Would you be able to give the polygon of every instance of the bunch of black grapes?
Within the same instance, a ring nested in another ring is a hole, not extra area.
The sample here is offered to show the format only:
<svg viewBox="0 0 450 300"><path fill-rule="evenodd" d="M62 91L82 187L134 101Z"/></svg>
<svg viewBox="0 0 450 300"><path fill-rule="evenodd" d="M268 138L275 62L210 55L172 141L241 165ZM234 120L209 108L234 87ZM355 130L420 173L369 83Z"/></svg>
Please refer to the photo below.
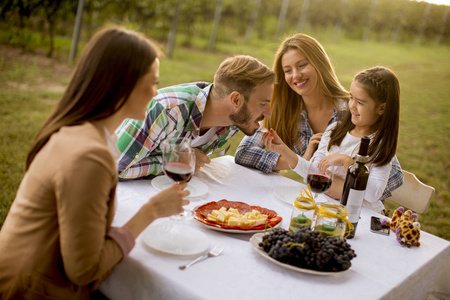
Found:
<svg viewBox="0 0 450 300"><path fill-rule="evenodd" d="M351 265L351 261L356 255L354 251L345 239L341 239L337 237L328 237L324 238L318 231L314 231L306 227L302 227L294 233L281 228L274 229L269 233L264 235L259 245L271 257L281 262L302 268L326 272L336 272L349 269Z"/></svg>

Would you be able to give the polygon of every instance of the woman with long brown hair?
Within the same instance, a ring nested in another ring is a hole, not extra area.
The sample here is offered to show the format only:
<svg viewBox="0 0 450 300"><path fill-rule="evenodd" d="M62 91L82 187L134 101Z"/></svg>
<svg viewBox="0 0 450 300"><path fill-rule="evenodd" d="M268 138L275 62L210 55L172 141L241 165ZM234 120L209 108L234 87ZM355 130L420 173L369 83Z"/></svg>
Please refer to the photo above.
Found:
<svg viewBox="0 0 450 300"><path fill-rule="evenodd" d="M337 77L328 55L320 43L314 38L305 34L299 33L285 39L280 46L276 55L273 68L277 77L271 102L271 115L264 120L262 127L266 129L274 129L285 144L297 154L308 160L314 155L323 133L328 126L342 118L348 110L349 93L342 86ZM243 138L237 150L235 157L236 163L261 170L266 173L293 168L280 154L272 151L266 151L263 139L263 129L259 129L253 136ZM388 186L380 199L382 200L390 196L392 191L403 183L403 175L397 159L395 158Z"/></svg>
<svg viewBox="0 0 450 300"><path fill-rule="evenodd" d="M288 146L307 160L312 156L320 140L321 135L327 126L338 119L341 113L346 110L346 104L349 98L349 93L340 84L327 54L319 42L312 37L305 34L297 34L284 40L277 52L273 68L277 77L271 102L271 115L264 120L263 127L274 129ZM264 151L264 145L262 141L262 134L260 130L257 134L243 139L236 153L236 162L243 165L256 168L267 172L290 169L288 165L277 153Z"/></svg>
<svg viewBox="0 0 450 300"><path fill-rule="evenodd" d="M159 53L156 47L141 34L118 27L109 27L96 34L86 46L67 89L57 107L44 124L34 141L28 154L25 174L0 234L0 299L89 299L91 294L117 263L133 249L135 238L155 219L180 213L187 200L182 200L190 193L184 190L185 184L172 186L153 197L122 227L111 227L114 214L115 191L117 183L116 149L113 132L125 118L144 119L147 103L155 95L159 74Z"/></svg>

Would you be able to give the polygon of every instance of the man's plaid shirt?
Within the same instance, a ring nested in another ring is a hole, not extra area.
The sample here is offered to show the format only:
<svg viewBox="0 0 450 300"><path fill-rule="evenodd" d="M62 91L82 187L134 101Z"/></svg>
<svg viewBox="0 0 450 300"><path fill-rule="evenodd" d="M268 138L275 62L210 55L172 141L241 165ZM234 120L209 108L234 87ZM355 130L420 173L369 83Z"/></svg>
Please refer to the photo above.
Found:
<svg viewBox="0 0 450 300"><path fill-rule="evenodd" d="M161 173L162 157L159 145L162 140L174 138L181 139L186 137L193 139L200 135L200 126L208 95L213 84L205 82L196 82L163 88L159 90L157 95L149 102L146 119L142 121L126 119L116 131L118 138L117 146L121 153L118 160L119 178L124 179L152 178ZM206 153L223 146L238 130L235 126L218 127L213 137L199 149Z"/></svg>

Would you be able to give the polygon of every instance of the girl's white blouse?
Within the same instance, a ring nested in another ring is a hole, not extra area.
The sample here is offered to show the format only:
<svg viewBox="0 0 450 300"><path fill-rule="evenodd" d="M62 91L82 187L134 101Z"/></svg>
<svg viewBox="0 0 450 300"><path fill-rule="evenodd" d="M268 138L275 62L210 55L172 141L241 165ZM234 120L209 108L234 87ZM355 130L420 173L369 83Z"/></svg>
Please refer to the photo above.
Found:
<svg viewBox="0 0 450 300"><path fill-rule="evenodd" d="M380 167L376 167L369 163L367 165L370 171L369 178L364 199L363 206L377 212L381 212L384 208L383 203L379 200L385 190L394 158L393 158L390 163ZM330 138L331 131L337 123L333 123L325 130L318 147L313 157L320 158L313 163L317 164L324 157L331 154L345 154L353 158L355 157L359 149L361 138L353 136L348 132L339 146L333 145L328 152L327 148ZM298 155L298 163L293 170L304 178L306 178L310 162ZM346 171L343 167L339 167L335 172L335 176L345 179ZM373 134L368 137L373 138L374 134Z"/></svg>

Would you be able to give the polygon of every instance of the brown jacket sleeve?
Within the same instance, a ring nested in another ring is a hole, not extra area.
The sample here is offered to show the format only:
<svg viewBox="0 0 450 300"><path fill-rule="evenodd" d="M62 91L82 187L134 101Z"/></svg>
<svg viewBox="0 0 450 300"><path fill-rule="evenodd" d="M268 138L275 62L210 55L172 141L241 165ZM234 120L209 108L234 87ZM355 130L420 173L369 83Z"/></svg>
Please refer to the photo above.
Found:
<svg viewBox="0 0 450 300"><path fill-rule="evenodd" d="M61 254L66 274L72 282L78 285L85 285L101 278L116 264L122 259L123 255L122 251L118 244L106 235L114 213L114 202L116 179L115 167L111 167L112 160L110 155L105 155L104 149L100 147L95 147L88 152L80 156L73 157L68 161L64 162L64 168L58 168L59 172L55 176L57 211L60 234L60 240ZM68 167L71 171L67 172Z"/></svg>

